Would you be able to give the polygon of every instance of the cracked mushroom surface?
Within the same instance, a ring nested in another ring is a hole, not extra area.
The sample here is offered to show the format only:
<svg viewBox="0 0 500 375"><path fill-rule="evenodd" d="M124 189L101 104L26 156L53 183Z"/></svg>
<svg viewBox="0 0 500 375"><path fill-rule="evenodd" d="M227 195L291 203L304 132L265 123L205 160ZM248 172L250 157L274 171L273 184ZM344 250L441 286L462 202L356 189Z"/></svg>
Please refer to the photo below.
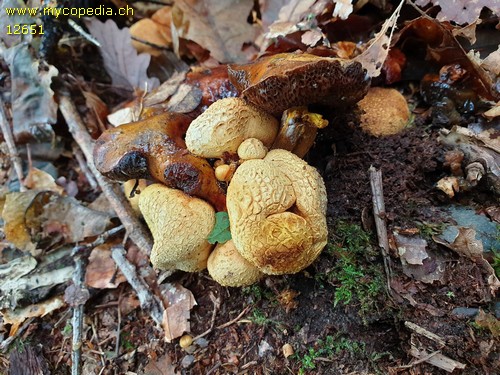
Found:
<svg viewBox="0 0 500 375"><path fill-rule="evenodd" d="M233 242L236 248L243 257L266 274L279 274L296 273L308 266L315 260L327 243L326 207L327 201L325 185L319 173L300 158L288 151L278 149L270 151L264 159L256 159L245 161L236 171L227 190L227 206Z"/></svg>
<svg viewBox="0 0 500 375"><path fill-rule="evenodd" d="M271 146L278 132L279 123L274 117L239 98L226 98L217 101L210 106L205 112L192 121L186 133L186 144L189 151L196 155L207 158L219 158L223 157L224 153L236 153L241 143L248 138L254 138L258 139L267 147Z"/></svg>
<svg viewBox="0 0 500 375"><path fill-rule="evenodd" d="M139 207L144 218L153 235L154 243L150 259L155 268L166 270L178 269L187 272L195 272L205 269L208 257L213 246L206 241L215 224L215 211L212 206L203 200L186 194L179 190L170 188L160 184L149 185L140 195Z"/></svg>

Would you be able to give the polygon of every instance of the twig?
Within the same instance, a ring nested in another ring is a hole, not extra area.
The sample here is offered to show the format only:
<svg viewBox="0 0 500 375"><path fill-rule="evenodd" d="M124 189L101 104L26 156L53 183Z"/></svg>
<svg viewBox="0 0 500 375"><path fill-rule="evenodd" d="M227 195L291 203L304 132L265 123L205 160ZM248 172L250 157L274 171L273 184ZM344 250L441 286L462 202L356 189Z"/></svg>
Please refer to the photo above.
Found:
<svg viewBox="0 0 500 375"><path fill-rule="evenodd" d="M8 349L11 343L25 331L34 320L35 318L33 317L26 320L21 327L17 330L15 334L9 337L0 344L0 351L3 353L7 352Z"/></svg>
<svg viewBox="0 0 500 375"><path fill-rule="evenodd" d="M71 358L72 362L71 375L80 375L82 367L81 363L82 347L82 333L84 309L84 302L73 305L72 330L72 345ZM77 251L76 248L73 250L74 254L75 270L73 276L73 283L76 288L83 291L84 289L84 281L86 264L88 259L88 251Z"/></svg>
<svg viewBox="0 0 500 375"><path fill-rule="evenodd" d="M10 154L10 159L14 168L16 174L20 184L20 191L23 192L27 190L23 183L23 174L22 161L17 150L11 130L10 126L8 122L4 107L4 102L0 98L0 127L1 129Z"/></svg>
<svg viewBox="0 0 500 375"><path fill-rule="evenodd" d="M384 267L387 279L387 291L391 297L391 287L390 282L392 278L392 272L389 254L389 245L387 233L386 220L385 222L386 216L384 198L383 193L382 174L380 170L376 170L372 165L369 169L371 191L372 189L372 197L374 216L379 244L380 249L383 257Z"/></svg>
<svg viewBox="0 0 500 375"><path fill-rule="evenodd" d="M396 369L405 369L409 368L414 367L414 366L427 361L429 359L439 353L440 353L440 350L437 350L415 361L411 361L409 364L396 367Z"/></svg>
<svg viewBox="0 0 500 375"><path fill-rule="evenodd" d="M82 172L85 176L89 184L92 189L96 189L98 186L97 182L94 176L90 170L89 169L86 163L82 152L80 148L75 144L73 144L72 149L74 155L79 165Z"/></svg>
<svg viewBox="0 0 500 375"><path fill-rule="evenodd" d="M119 226L101 234L96 240L89 244L78 246L73 249L72 254L75 265L75 270L73 276L73 284L76 289L77 293L88 292L84 284L86 266L88 261L88 257L92 249L106 242L110 237L123 230L124 226ZM72 325L72 350L71 352L72 366L71 375L81 375L82 340L82 332L85 300L83 299L77 299L77 303L72 306L73 310Z"/></svg>
<svg viewBox="0 0 500 375"><path fill-rule="evenodd" d="M247 306L237 317L223 324L216 327L216 329L220 329L225 328L235 323L239 320L240 320L243 315L250 309L250 306Z"/></svg>
<svg viewBox="0 0 500 375"><path fill-rule="evenodd" d="M220 301L213 296L213 294L211 294L210 297L214 305L211 321L211 325L210 328L201 334L193 338L193 341L197 341L196 340L205 336L211 332L212 332L213 328L214 328L216 315L217 310L220 305Z"/></svg>
<svg viewBox="0 0 500 375"><path fill-rule="evenodd" d="M128 282L136 292L140 302L141 308L150 312L150 315L157 324L161 326L164 308L160 300L150 292L147 284L137 273L135 268L125 257L126 252L123 246L114 246L112 249L112 258L126 278Z"/></svg>
<svg viewBox="0 0 500 375"><path fill-rule="evenodd" d="M101 175L97 170L93 162L93 141L88 132L74 104L69 97L62 95L59 98L59 108L68 125L69 130L86 157L88 166L90 170L94 175L103 192L110 202L110 204L125 227L129 236L142 252L149 256L152 248L152 241L150 236L144 225L136 217L131 207L119 186L110 182Z"/></svg>
<svg viewBox="0 0 500 375"><path fill-rule="evenodd" d="M444 340L439 336L425 329L414 323L409 321L405 321L405 323L404 323L406 327L423 336L438 343L442 349L446 344Z"/></svg>

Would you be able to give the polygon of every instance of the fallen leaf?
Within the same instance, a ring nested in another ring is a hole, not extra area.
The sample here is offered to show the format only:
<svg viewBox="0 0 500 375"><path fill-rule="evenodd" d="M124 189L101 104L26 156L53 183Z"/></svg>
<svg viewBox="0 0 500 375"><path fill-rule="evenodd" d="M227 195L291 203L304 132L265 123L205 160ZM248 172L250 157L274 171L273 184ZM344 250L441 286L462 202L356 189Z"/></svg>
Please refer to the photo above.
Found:
<svg viewBox="0 0 500 375"><path fill-rule="evenodd" d="M396 24L404 1L401 1L398 7L394 11L392 15L385 21L380 30L369 43L369 45L363 53L352 60L360 62L367 71L367 74L371 77L377 77L381 72L384 62L388 56L390 44L392 39L393 34L396 28ZM390 35L387 35L388 31Z"/></svg>
<svg viewBox="0 0 500 375"><path fill-rule="evenodd" d="M10 15L3 9L10 8L27 8L23 1L19 0L1 0L1 6L2 12L0 12L0 39L7 47L11 47L21 42L24 35L12 33L8 33L10 25L12 31L14 25L21 25L30 24L34 21L28 14L20 15L17 13L14 15Z"/></svg>
<svg viewBox="0 0 500 375"><path fill-rule="evenodd" d="M9 336L15 335L19 328L22 323L27 319L33 317L43 317L60 308L65 304L63 299L61 296L57 296L37 304L33 304L26 307L21 308L13 310L7 309L0 312L3 318L3 324L11 324Z"/></svg>
<svg viewBox="0 0 500 375"><path fill-rule="evenodd" d="M159 85L159 80L156 78L148 78L147 71L151 58L150 54L138 54L134 47L133 48L129 28L124 28L120 30L114 21L110 19L103 23L96 18L93 18L85 22L93 36L99 41L106 70L110 76L114 85L121 86L131 89L147 89L148 92Z"/></svg>
<svg viewBox="0 0 500 375"><path fill-rule="evenodd" d="M262 21L263 28L266 30L271 24L277 20L280 12L283 7L289 0L259 0L260 10Z"/></svg>
<svg viewBox="0 0 500 375"><path fill-rule="evenodd" d="M185 332L190 332L190 311L196 304L193 294L187 289L177 283L173 284L168 283L161 285L162 290L162 294L167 303L163 316L162 326L165 333L165 341L170 342L176 338L180 337Z"/></svg>
<svg viewBox="0 0 500 375"><path fill-rule="evenodd" d="M489 329L493 336L493 337L497 338L500 337L500 321L492 314L486 313L481 309L479 309L479 313L477 315L475 319L475 323L479 325L480 327L484 328Z"/></svg>
<svg viewBox="0 0 500 375"><path fill-rule="evenodd" d="M180 16L178 20L173 16L172 28L176 30L172 33L174 46L179 44L175 39L180 37L195 42L210 52L211 56L220 62L245 62L247 58L242 49L244 43L254 42L257 28L247 23L247 19L253 7L253 0L207 0L203 1L195 0L177 0L174 6L173 13L178 12Z"/></svg>
<svg viewBox="0 0 500 375"><path fill-rule="evenodd" d="M53 77L58 76L58 71L54 66L35 60L31 53L27 43L20 43L4 51L3 56L9 67L11 73L12 89L12 109L13 133L17 142L26 143L33 140L40 141L52 141L54 136L53 130L50 124L55 124L57 120L57 105L54 99L54 93L50 87Z"/></svg>
<svg viewBox="0 0 500 375"><path fill-rule="evenodd" d="M333 17L337 17L337 16L344 20L348 18L349 16L353 11L353 9L352 0L335 0L335 7L332 15Z"/></svg>
<svg viewBox="0 0 500 375"><path fill-rule="evenodd" d="M416 265L422 265L424 259L428 258L428 255L426 251L427 241L419 237L414 237L404 236L397 233L394 233L399 255L401 260L409 264Z"/></svg>
<svg viewBox="0 0 500 375"><path fill-rule="evenodd" d="M5 239L13 244L22 251L34 251L36 246L32 242L30 233L26 225L25 218L25 213L38 193L37 191L27 191L25 192L18 192L8 193L6 196L5 202L2 213L2 218L4 221L4 229Z"/></svg>
<svg viewBox="0 0 500 375"><path fill-rule="evenodd" d="M171 97L168 103L167 109L172 112L183 113L188 113L192 111L197 108L201 101L202 97L202 91L197 87L188 84L182 83L179 87L175 94Z"/></svg>
<svg viewBox="0 0 500 375"><path fill-rule="evenodd" d="M458 234L452 243L449 242L438 236L433 237L434 241L447 247L455 251L460 255L470 259L483 269L483 270L486 275L490 290L491 296L495 296L497 291L500 287L500 282L495 273L495 271L491 265L483 256L483 245L482 241L476 238L476 231L472 228L462 227L458 227Z"/></svg>
<svg viewBox="0 0 500 375"><path fill-rule="evenodd" d="M82 205L75 198L67 197L63 197L51 192L46 191L37 193L26 212L24 219L27 227L35 233L42 233L46 236L52 236L57 233L62 236L66 243L73 243L85 240L85 238L99 235L107 229L111 222L112 215L90 209Z"/></svg>
<svg viewBox="0 0 500 375"><path fill-rule="evenodd" d="M315 0L291 0L288 4L284 5L279 12L278 17L278 22L289 22L296 23L302 20L302 19L309 11L312 6L315 2Z"/></svg>
<svg viewBox="0 0 500 375"><path fill-rule="evenodd" d="M475 1L465 0L444 1L442 0L416 0L415 4L422 7L426 6L430 1L435 5L440 7L440 11L437 16L438 21L453 21L458 24L462 24L466 23L471 24L477 21L483 8L488 7L495 14L500 14L500 4L498 1L484 0L473 0Z"/></svg>
<svg viewBox="0 0 500 375"><path fill-rule="evenodd" d="M111 256L111 243L107 243L103 245L95 247L92 251L89 257L89 261L87 267L86 266L85 280L86 285L97 289L116 288L118 285L126 280L122 273L118 272L116 265Z"/></svg>
<svg viewBox="0 0 500 375"><path fill-rule="evenodd" d="M181 373L175 371L175 366L172 362L170 355L166 354L156 360L156 361L151 360L144 369L144 375L180 375Z"/></svg>
<svg viewBox="0 0 500 375"><path fill-rule="evenodd" d="M64 190L61 186L57 185L53 177L48 173L44 171L37 168L31 167L27 175L24 180L24 184L28 189L35 190L46 190L54 192L59 194L63 194Z"/></svg>

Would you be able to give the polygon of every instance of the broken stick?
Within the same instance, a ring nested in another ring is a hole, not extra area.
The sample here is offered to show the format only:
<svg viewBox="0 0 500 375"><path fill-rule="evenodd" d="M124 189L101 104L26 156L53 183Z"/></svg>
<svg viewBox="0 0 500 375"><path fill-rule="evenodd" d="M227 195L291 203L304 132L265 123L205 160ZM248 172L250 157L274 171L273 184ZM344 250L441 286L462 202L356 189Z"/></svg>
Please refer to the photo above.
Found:
<svg viewBox="0 0 500 375"><path fill-rule="evenodd" d="M59 95L59 108L65 119L70 132L84 154L87 160L88 167L95 177L103 192L110 202L110 204L125 227L129 236L142 252L149 256L152 248L152 240L143 223L138 220L133 212L131 207L119 186L109 181L97 171L93 162L93 141L88 132L74 104L68 96Z"/></svg>
<svg viewBox="0 0 500 375"><path fill-rule="evenodd" d="M384 266L387 279L387 285L389 296L391 292L391 287L390 282L392 278L392 271L389 254L389 243L387 234L385 206L383 193L382 172L371 165L370 169L369 167L370 182L372 193L372 197L374 216L378 239L379 241L379 245L383 258Z"/></svg>

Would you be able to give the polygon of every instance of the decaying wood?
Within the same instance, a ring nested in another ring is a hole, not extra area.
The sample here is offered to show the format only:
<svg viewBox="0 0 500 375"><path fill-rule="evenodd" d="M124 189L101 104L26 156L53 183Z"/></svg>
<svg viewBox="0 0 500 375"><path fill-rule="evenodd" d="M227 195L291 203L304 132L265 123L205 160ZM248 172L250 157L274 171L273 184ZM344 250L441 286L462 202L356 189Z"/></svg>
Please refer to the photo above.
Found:
<svg viewBox="0 0 500 375"><path fill-rule="evenodd" d="M47 363L44 357L39 353L35 349L29 345L26 345L22 348L17 348L11 352L9 358L10 362L9 373L11 375L49 375L50 373Z"/></svg>
<svg viewBox="0 0 500 375"><path fill-rule="evenodd" d="M412 322L406 321L405 322L405 326L410 329L419 334L429 339L434 341L440 345L440 347L444 347L446 344L444 340L439 336L423 328Z"/></svg>
<svg viewBox="0 0 500 375"><path fill-rule="evenodd" d="M422 349L418 350L415 346L410 349L410 354L416 358L420 360L420 358L424 359L425 357L425 362L442 369L450 373L457 369L463 369L467 366L462 363L452 359L440 353L438 353L431 355L426 351Z"/></svg>
<svg viewBox="0 0 500 375"><path fill-rule="evenodd" d="M135 216L130 205L118 184L112 183L100 174L95 167L93 160L93 141L88 132L74 104L68 96L61 95L59 99L59 107L64 118L73 137L83 152L87 160L87 164L97 181L103 192L110 202L110 204L125 227L129 236L143 253L149 256L152 248L152 240L145 226Z"/></svg>
<svg viewBox="0 0 500 375"><path fill-rule="evenodd" d="M115 262L129 283L135 291L139 299L141 307L144 311L149 311L150 315L157 324L161 325L163 317L163 313L164 309L161 301L155 295L151 293L148 285L141 276L139 276L133 264L128 261L125 256L126 252L123 246L114 246L112 249L112 257Z"/></svg>
<svg viewBox="0 0 500 375"><path fill-rule="evenodd" d="M10 155L10 159L20 184L20 188L19 188L21 192L26 191L26 188L23 183L23 173L22 162L16 147L10 126L8 122L4 107L4 104L2 100L0 100L0 127L3 134L4 139L7 145Z"/></svg>
<svg viewBox="0 0 500 375"><path fill-rule="evenodd" d="M389 253L389 244L387 232L385 213L385 206L383 193L382 172L371 166L369 170L371 190L372 190L372 197L374 216L379 244L380 249L383 257L385 271L387 279L387 289L390 296L391 288L390 282L392 278L392 271Z"/></svg>

